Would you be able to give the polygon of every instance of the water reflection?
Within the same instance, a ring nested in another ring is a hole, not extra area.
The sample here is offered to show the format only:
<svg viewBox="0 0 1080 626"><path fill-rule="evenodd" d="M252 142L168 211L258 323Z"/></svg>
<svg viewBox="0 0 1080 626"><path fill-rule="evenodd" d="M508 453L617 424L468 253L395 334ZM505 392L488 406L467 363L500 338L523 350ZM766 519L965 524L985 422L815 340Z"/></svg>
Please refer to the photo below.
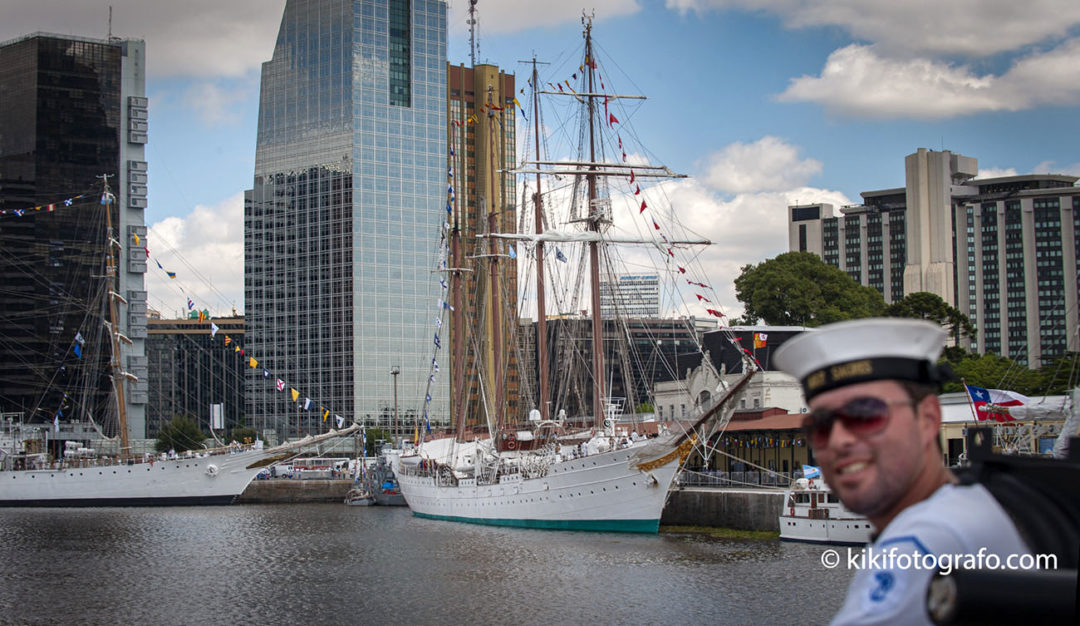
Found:
<svg viewBox="0 0 1080 626"><path fill-rule="evenodd" d="M105 509L0 509L0 623L204 623L319 624L368 622L437 624L488 623L548 624L589 622L630 624L711 623L816 623L826 621L841 601L850 573L821 567L821 547L768 540L735 540L683 534L653 536L538 531L457 524L414 518L407 509L330 505L199 507L195 508Z"/></svg>

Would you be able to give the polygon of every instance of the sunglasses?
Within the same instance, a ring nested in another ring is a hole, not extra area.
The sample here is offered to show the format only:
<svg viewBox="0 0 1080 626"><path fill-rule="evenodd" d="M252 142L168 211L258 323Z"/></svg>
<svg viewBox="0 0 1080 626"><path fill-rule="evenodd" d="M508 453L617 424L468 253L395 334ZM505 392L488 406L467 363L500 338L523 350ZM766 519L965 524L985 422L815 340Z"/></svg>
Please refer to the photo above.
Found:
<svg viewBox="0 0 1080 626"><path fill-rule="evenodd" d="M867 436L883 430L888 422L892 406L899 405L916 406L912 400L903 400L887 401L874 397L860 397L851 400L842 406L834 409L815 409L804 419L802 427L806 437L814 448L826 448L834 422L840 420L847 431L857 436Z"/></svg>

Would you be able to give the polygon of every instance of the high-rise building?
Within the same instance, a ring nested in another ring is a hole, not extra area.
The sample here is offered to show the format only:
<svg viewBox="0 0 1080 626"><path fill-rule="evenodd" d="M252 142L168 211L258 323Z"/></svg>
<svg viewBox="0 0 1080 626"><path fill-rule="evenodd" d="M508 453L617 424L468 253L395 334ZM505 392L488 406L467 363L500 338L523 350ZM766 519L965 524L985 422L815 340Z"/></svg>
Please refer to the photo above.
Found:
<svg viewBox="0 0 1080 626"><path fill-rule="evenodd" d="M446 418L448 383L441 373L429 384L438 329L435 324L441 293L437 263L447 201L446 4L439 0L287 0L272 59L263 64L254 184L245 196L245 257L246 347L287 385L283 393L261 378L252 377L245 399L254 427L283 429L295 422L298 409L289 389L312 401L312 412L322 410L369 424L391 425L396 405L403 431L423 416L426 395L433 397L428 410L433 419ZM332 425L318 419L316 429Z"/></svg>
<svg viewBox="0 0 1080 626"><path fill-rule="evenodd" d="M510 255L512 245L476 235L491 232L516 232L517 224L515 178L509 171L515 166L515 77L490 64L448 67L447 97L451 153L450 166L455 190L449 219L450 233L460 233L461 253L451 260L453 267L472 271L451 272L450 281L461 280L462 302L450 318L461 321L460 331L451 323L448 359L451 375L459 368L463 375L463 390L451 393L451 411L462 409L464 422L470 426L486 424L486 416L497 416L497 382L503 387L502 411L509 419L518 419L527 409L520 399L522 378L519 368L519 335L516 262ZM496 335L500 345L500 367L496 367L494 350ZM461 361L449 357L460 348Z"/></svg>
<svg viewBox="0 0 1080 626"><path fill-rule="evenodd" d="M207 433L210 428L210 406L216 404L223 404L223 423L227 430L247 425L243 403L245 382L253 370L249 367L248 358L233 350L231 346L242 345L244 336L244 319L240 317L219 317L212 320L218 330L214 334L210 326L193 314L187 319L150 319L146 347L150 382L149 391L150 400L147 413L147 437L156 437L162 426L178 416L194 420ZM278 437L268 436L265 441L272 443ZM225 337L230 338L230 345L225 345ZM262 374L259 368L254 375Z"/></svg>
<svg viewBox="0 0 1080 626"><path fill-rule="evenodd" d="M659 275L618 275L616 282L600 280L601 312L605 318L615 317L634 318L653 318L660 317L660 286Z"/></svg>
<svg viewBox="0 0 1080 626"><path fill-rule="evenodd" d="M70 388L77 373L108 369L110 337L104 323L101 304L88 308L105 287L103 261L110 236L106 231L101 178L105 174L116 199L112 206L113 237L120 242L118 264L119 309L118 332L127 339L119 367L128 374L125 400L129 437L144 438L147 395L147 371L143 345L147 335L144 278L146 267L144 211L147 205L147 100L145 96L145 43L138 40L103 40L37 33L0 44L0 270L5 286L0 295L0 409L29 421L51 421L63 405L62 420L92 417L110 427L107 416L116 404L109 397L112 386L107 371L88 384L93 393L81 401Z"/></svg>
<svg viewBox="0 0 1080 626"><path fill-rule="evenodd" d="M1001 354L1036 368L1080 347L1077 337L1078 270L1077 251L1080 244L1080 195L1075 176L1040 174L977 179L977 159L947 152L921 149L905 158L906 187L862 193L863 205L841 208L836 216L832 204L789 206L789 249L813 252L860 283L880 290L887 302L894 302L913 292L931 292L970 317L977 328L977 335L966 339L965 347L984 353Z"/></svg>

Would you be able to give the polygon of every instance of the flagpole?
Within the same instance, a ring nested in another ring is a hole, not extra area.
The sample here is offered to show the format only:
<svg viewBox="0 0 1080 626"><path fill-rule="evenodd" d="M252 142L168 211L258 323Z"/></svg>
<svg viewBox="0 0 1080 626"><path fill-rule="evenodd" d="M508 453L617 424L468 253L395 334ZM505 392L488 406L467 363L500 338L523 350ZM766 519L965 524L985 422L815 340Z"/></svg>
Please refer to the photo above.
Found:
<svg viewBox="0 0 1080 626"><path fill-rule="evenodd" d="M978 421L970 390L966 382L966 379L962 377L961 380L966 395L968 399L969 408L971 412L974 424L977 425Z"/></svg>

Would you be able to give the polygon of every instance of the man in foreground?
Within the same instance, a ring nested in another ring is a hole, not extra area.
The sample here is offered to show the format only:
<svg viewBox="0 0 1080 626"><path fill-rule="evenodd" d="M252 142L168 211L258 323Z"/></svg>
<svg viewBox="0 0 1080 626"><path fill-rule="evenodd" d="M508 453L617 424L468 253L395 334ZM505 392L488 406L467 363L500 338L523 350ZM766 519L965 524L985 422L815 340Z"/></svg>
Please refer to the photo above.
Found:
<svg viewBox="0 0 1080 626"><path fill-rule="evenodd" d="M996 554L1003 564L1008 555L1030 553L1009 517L989 492L979 484L960 486L944 464L938 437L942 416L937 394L948 375L936 366L947 334L941 327L925 321L902 319L866 319L828 325L789 340L773 355L775 364L801 381L810 412L803 426L825 481L848 509L866 516L875 528L876 539L866 550L865 566L855 573L841 611L834 617L833 624L927 624L926 590L935 570L923 567L937 559Z"/></svg>

